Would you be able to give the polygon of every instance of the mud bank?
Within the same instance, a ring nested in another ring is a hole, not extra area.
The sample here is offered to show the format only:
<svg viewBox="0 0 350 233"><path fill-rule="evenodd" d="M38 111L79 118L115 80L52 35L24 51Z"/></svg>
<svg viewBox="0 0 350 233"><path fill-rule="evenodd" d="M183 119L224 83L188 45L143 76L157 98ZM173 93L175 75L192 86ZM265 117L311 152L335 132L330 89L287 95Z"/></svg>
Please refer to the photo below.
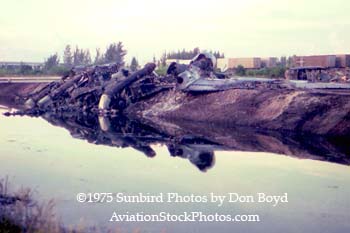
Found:
<svg viewBox="0 0 350 233"><path fill-rule="evenodd" d="M234 89L218 92L202 94L195 94L185 93L174 89L169 91L162 92L148 99L137 102L127 108L125 112L128 116L149 119L161 119L165 121L176 123L187 121L217 124L232 126L246 126L256 129L286 131L311 134L335 136L350 136L350 92L344 91L340 93L332 90L324 91L258 88L254 89ZM32 84L0 84L0 103L12 106L21 104L22 97L38 90L47 84L30 83Z"/></svg>
<svg viewBox="0 0 350 233"><path fill-rule="evenodd" d="M350 136L350 95L346 93L338 93L329 91L328 93L307 91L263 89L233 89L225 91L206 94L193 95L175 91L171 91L163 93L152 99L135 105L128 111L132 114L136 114L145 118L152 118L157 117L171 122L192 121L207 123L215 123L234 126L248 126L257 129L262 129L299 132L322 135L343 136Z"/></svg>
<svg viewBox="0 0 350 233"><path fill-rule="evenodd" d="M22 103L22 98L35 91L45 86L47 84L45 83L1 83L0 86L0 104L1 104L13 107L20 107Z"/></svg>

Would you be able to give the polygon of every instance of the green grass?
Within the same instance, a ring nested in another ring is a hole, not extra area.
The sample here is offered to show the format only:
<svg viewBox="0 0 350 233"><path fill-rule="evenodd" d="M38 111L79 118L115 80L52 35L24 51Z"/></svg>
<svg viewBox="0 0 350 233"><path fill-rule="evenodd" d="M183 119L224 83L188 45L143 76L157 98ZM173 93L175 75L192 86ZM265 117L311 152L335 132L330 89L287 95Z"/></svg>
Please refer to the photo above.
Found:
<svg viewBox="0 0 350 233"><path fill-rule="evenodd" d="M287 68L279 66L278 67L268 68L263 68L255 70L246 70L245 75L250 76L262 77L277 78L284 78L284 74Z"/></svg>
<svg viewBox="0 0 350 233"><path fill-rule="evenodd" d="M8 178L0 179L0 233L74 233L106 232L106 230L100 230L98 227L88 228L79 225L75 227L65 228L62 223L55 213L55 205L53 200L46 202L38 203L32 199L32 190L23 188L14 192L10 192L9 183ZM108 230L107 232L116 232L114 231Z"/></svg>
<svg viewBox="0 0 350 233"><path fill-rule="evenodd" d="M56 66L54 67L53 67L49 70L26 69L17 68L13 69L0 68L0 77L13 76L39 76L56 75L61 76L65 75L69 73L70 69L67 68L63 66Z"/></svg>
<svg viewBox="0 0 350 233"><path fill-rule="evenodd" d="M52 201L40 204L32 200L32 190L23 188L10 194L9 187L9 183L7 178L4 179L0 180L0 232L31 232L35 233L46 232L67 232L64 231L54 213L54 202Z"/></svg>

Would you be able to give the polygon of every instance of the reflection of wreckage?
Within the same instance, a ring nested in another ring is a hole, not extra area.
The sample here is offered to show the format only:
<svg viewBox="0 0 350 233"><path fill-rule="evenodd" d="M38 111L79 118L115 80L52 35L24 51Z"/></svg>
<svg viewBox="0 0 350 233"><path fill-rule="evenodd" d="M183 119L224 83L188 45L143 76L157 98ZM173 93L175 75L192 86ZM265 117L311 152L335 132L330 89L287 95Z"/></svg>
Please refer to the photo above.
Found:
<svg viewBox="0 0 350 233"><path fill-rule="evenodd" d="M53 114L47 113L41 116L54 125L66 128L70 132L73 137L86 140L90 143L123 148L130 147L145 154L148 157L154 157L157 153L152 149L152 145L163 145L167 146L170 156L187 159L201 171L205 171L213 166L215 162L215 151L254 151L286 154L294 157L321 160L349 165L350 159L347 154L348 148L348 142L338 138L335 140L322 137L308 137L304 135L298 135L273 133L253 131L247 129L231 128L215 126L215 130L204 126L200 124L189 124L177 127L176 133L171 129L151 122L143 123L137 120L131 120L125 117L101 116L94 114L71 113Z"/></svg>
<svg viewBox="0 0 350 233"><path fill-rule="evenodd" d="M148 157L154 157L156 154L150 145L158 144L162 144L167 146L171 156L184 158L189 160L193 164L200 170L205 171L214 165L214 150L227 150L227 148L203 138L186 135L179 137L175 137L153 127L135 120L131 120L122 116L115 117L105 116L99 116L95 114L86 115L82 114L48 114L48 113L41 116L54 125L68 129L74 138L84 139L91 143L123 148L130 147L145 154Z"/></svg>

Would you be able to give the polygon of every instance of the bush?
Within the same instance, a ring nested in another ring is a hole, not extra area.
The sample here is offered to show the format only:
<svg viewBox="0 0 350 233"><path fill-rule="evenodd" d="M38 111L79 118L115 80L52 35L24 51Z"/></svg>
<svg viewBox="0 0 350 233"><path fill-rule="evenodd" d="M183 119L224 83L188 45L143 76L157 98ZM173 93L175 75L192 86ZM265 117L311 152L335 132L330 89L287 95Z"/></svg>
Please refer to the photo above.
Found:
<svg viewBox="0 0 350 233"><path fill-rule="evenodd" d="M286 70L286 68L281 66L276 67L268 68L267 67L259 69L253 70L247 70L246 73L248 76L259 77L259 76L261 77L278 78L283 78Z"/></svg>
<svg viewBox="0 0 350 233"><path fill-rule="evenodd" d="M238 65L235 71L236 75L241 76L245 76L246 72L246 70L242 65Z"/></svg>
<svg viewBox="0 0 350 233"><path fill-rule="evenodd" d="M102 228L95 226L87 228L81 224L71 226L68 228L64 226L59 217L55 214L54 201L52 200L40 203L33 200L33 192L29 189L21 189L15 192L10 192L9 188L8 177L4 179L0 179L0 233L19 233L23 232L32 233L84 233L111 232L118 232L111 229L104 229L102 232Z"/></svg>
<svg viewBox="0 0 350 233"><path fill-rule="evenodd" d="M55 66L51 68L52 69L46 70L44 72L44 74L52 75L56 75L61 76L68 75L70 70L70 69L63 66Z"/></svg>
<svg viewBox="0 0 350 233"><path fill-rule="evenodd" d="M269 76L272 77L277 78L284 77L284 74L286 70L286 68L281 66L276 67L270 68Z"/></svg>
<svg viewBox="0 0 350 233"><path fill-rule="evenodd" d="M3 77L7 75L7 71L5 69L1 68L0 69L0 77Z"/></svg>

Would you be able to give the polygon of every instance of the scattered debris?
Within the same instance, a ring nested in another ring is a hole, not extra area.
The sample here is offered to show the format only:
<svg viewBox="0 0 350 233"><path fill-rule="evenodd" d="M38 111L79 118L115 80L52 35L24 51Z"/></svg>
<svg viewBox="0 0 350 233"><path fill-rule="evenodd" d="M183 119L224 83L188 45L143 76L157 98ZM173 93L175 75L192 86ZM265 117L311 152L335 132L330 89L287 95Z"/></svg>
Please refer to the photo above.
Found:
<svg viewBox="0 0 350 233"><path fill-rule="evenodd" d="M216 64L216 59L211 53L200 53L187 65L183 64L171 63L167 71L167 74L163 76L158 76L154 71L157 66L153 63L148 63L140 70L133 72L124 69L118 64L111 64L87 67L81 67L73 68L68 76L64 77L59 81L49 83L43 87L32 93L26 98L25 103L26 110L21 114L34 114L41 115L47 112L70 112L74 111L91 112L97 113L102 115L107 114L119 114L132 105L136 103L150 98L161 92L171 89L175 89L181 92L194 94L198 93L222 91L230 89L272 89L276 90L325 89L350 89L350 83L318 82L312 82L304 80L289 80L247 77L229 77L225 74L213 71ZM341 80L347 80L347 74L335 72L331 81L339 76ZM295 69L289 71L289 75L297 73L299 76L300 70ZM313 74L317 71L311 70ZM308 70L302 70L308 72Z"/></svg>
<svg viewBox="0 0 350 233"><path fill-rule="evenodd" d="M71 74L59 81L50 83L36 92L30 94L25 101L26 113L32 113L41 114L45 112L83 111L86 112L105 112L112 111L121 112L130 104L172 87L174 82L164 77L157 76L154 72L155 66L153 63L149 63L142 69L131 74L128 70L122 69L116 64L112 64L90 67L83 69L72 69Z"/></svg>
<svg viewBox="0 0 350 233"><path fill-rule="evenodd" d="M296 67L286 70L285 77L288 80L305 80L309 82L318 82L327 83L331 82L344 83L350 83L350 69L349 67L345 68L327 68L319 66L308 66L306 67Z"/></svg>

